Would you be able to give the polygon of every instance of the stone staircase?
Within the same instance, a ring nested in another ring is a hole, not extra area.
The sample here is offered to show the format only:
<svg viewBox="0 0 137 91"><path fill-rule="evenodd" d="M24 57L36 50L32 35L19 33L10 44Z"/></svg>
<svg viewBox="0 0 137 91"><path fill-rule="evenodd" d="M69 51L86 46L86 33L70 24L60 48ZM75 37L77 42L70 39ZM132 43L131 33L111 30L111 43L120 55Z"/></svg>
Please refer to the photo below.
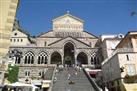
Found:
<svg viewBox="0 0 137 91"><path fill-rule="evenodd" d="M54 70L55 67L49 67L45 75L44 76L44 80L52 80L52 78Z"/></svg>
<svg viewBox="0 0 137 91"><path fill-rule="evenodd" d="M77 70L77 75L75 74L76 72L74 69L75 68L69 68L69 70L64 70L56 74L55 77L57 77L57 81L53 84L52 91L96 91L89 81L84 72L82 71L84 70L78 71ZM73 84L69 84L70 81L66 78L68 78L68 74L71 74L71 78L70 79L75 83Z"/></svg>

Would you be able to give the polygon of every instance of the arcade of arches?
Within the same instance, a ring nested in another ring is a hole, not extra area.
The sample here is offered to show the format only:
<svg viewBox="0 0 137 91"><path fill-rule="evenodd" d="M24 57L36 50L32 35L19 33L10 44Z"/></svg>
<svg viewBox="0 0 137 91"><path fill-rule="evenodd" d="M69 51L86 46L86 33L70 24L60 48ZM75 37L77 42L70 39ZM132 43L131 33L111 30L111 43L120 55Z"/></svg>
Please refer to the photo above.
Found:
<svg viewBox="0 0 137 91"><path fill-rule="evenodd" d="M65 56L61 56L61 54L57 52L53 52L51 56L51 64L63 64L61 63L71 65L73 64L77 64L75 63L80 64L88 64L88 58L86 53L82 52L79 53L76 59L75 58L75 49L74 45L70 42L69 42L65 44L64 47L64 55ZM62 63L62 58L61 57L63 57L63 58L64 59Z"/></svg>
<svg viewBox="0 0 137 91"><path fill-rule="evenodd" d="M65 43L65 44L63 48L63 53L59 52L60 51L55 51L50 54L52 55L49 55L45 52L43 51L39 53L37 54L39 55L35 55L35 53L31 51L26 52L24 55L24 60L21 60L22 58L17 57L15 61L16 64L21 64L19 63L28 64L35 64L33 63L38 64L66 64L70 65L75 64L89 64L93 65L98 63L98 60L96 56L95 55L91 56L90 56L86 53L82 51L81 51L78 53L76 53L76 49L77 50L74 43L70 42L69 42ZM24 62L21 62L22 61Z"/></svg>
<svg viewBox="0 0 137 91"><path fill-rule="evenodd" d="M61 55L57 52L53 52L55 53L52 53L51 58L51 64L61 64L62 63L61 59Z"/></svg>

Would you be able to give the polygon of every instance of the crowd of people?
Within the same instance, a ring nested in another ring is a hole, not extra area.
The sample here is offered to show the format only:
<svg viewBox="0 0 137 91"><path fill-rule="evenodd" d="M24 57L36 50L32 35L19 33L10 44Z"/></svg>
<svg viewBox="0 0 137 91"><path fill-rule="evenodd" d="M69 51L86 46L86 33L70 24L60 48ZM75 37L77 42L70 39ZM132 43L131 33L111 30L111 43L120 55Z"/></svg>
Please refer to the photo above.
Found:
<svg viewBox="0 0 137 91"><path fill-rule="evenodd" d="M55 74L61 73L63 71L67 72L67 79L69 84L74 84L75 83L72 78L73 78L73 77L78 75L78 71L79 73L82 69L82 66L81 65L77 65L73 64L74 65L70 65L64 64L66 65L57 65L57 68ZM55 83L57 81L57 77L55 75L54 80Z"/></svg>

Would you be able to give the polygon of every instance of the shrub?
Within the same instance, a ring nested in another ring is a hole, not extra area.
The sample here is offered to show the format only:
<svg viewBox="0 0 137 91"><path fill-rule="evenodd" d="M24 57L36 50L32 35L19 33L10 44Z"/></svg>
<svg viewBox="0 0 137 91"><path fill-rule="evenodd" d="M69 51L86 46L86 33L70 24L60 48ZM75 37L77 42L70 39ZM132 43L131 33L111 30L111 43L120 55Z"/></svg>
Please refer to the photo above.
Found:
<svg viewBox="0 0 137 91"><path fill-rule="evenodd" d="M9 65L8 68L8 81L12 83L16 82L18 80L18 76L19 68L18 66L13 66Z"/></svg>

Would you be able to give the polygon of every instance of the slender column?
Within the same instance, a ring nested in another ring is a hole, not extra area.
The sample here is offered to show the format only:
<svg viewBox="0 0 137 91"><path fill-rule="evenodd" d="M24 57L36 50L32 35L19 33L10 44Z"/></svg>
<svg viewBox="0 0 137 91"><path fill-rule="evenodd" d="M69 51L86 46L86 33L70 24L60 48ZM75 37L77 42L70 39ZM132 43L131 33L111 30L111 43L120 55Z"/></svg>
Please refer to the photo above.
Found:
<svg viewBox="0 0 137 91"><path fill-rule="evenodd" d="M25 60L25 56L24 55L21 59L21 63L19 64L24 64Z"/></svg>
<svg viewBox="0 0 137 91"><path fill-rule="evenodd" d="M74 56L75 64L77 64L77 54L75 52Z"/></svg>
<svg viewBox="0 0 137 91"><path fill-rule="evenodd" d="M62 64L64 64L64 55L62 53L61 58Z"/></svg>
<svg viewBox="0 0 137 91"><path fill-rule="evenodd" d="M38 56L34 56L34 64L38 64Z"/></svg>
<svg viewBox="0 0 137 91"><path fill-rule="evenodd" d="M51 64L51 55L47 56L48 61L47 64Z"/></svg>
<svg viewBox="0 0 137 91"><path fill-rule="evenodd" d="M88 64L90 67L91 63L91 58L92 57L88 56Z"/></svg>

